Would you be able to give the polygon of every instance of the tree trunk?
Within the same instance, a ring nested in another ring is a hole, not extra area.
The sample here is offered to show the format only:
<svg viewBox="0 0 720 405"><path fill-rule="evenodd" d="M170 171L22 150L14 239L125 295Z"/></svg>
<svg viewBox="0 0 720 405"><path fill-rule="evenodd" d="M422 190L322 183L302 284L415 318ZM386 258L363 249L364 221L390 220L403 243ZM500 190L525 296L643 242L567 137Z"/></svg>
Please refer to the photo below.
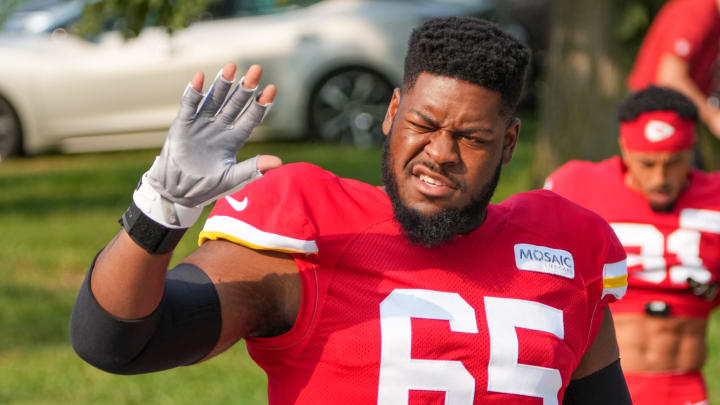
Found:
<svg viewBox="0 0 720 405"><path fill-rule="evenodd" d="M546 176L563 163L573 159L598 160L609 157L618 152L617 104L626 93L624 81L632 61L612 32L613 22L619 8L618 1L575 0L553 0L552 4L549 48L546 61L544 83L541 88L540 130L536 137L532 166L533 186L540 186Z"/></svg>

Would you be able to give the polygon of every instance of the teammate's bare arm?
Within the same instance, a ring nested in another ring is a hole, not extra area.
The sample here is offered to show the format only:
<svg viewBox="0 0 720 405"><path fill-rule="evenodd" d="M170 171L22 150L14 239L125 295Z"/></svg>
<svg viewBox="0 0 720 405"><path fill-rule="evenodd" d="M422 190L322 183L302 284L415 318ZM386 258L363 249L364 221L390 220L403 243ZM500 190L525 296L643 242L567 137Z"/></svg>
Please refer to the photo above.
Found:
<svg viewBox="0 0 720 405"><path fill-rule="evenodd" d="M656 81L658 85L678 90L690 99L696 106L701 119L716 137L720 137L720 110L717 105L711 104L706 96L690 76L690 67L687 61L672 53L666 53L661 57L656 75Z"/></svg>

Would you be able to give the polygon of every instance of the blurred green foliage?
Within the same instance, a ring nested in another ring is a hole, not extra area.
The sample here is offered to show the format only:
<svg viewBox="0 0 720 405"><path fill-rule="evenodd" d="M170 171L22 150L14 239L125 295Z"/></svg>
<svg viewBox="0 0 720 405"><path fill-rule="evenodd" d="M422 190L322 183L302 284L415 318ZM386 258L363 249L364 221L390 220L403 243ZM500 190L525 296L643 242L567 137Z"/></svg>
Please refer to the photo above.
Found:
<svg viewBox="0 0 720 405"><path fill-rule="evenodd" d="M77 33L87 37L92 37L106 30L117 30L127 39L135 37L146 27L153 26L163 27L170 33L179 29L183 28L196 21L211 18L272 13L290 7L300 7L319 1L317 0L91 0L84 8L83 16L74 28Z"/></svg>
<svg viewBox="0 0 720 405"><path fill-rule="evenodd" d="M615 0L619 11L616 22L612 28L612 31L615 36L623 45L627 46L627 50L635 54L641 44L646 32L655 16L666 2L666 0Z"/></svg>
<svg viewBox="0 0 720 405"><path fill-rule="evenodd" d="M24 2L26 0L2 0L0 3L0 29L3 25L3 24L14 8Z"/></svg>
<svg viewBox="0 0 720 405"><path fill-rule="evenodd" d="M83 35L92 36L109 29L117 30L126 38L136 37L146 26L159 26L164 27L170 32L183 28L201 16L203 12L211 5L219 0L102 0L88 3L84 9L83 15L76 27L77 32Z"/></svg>

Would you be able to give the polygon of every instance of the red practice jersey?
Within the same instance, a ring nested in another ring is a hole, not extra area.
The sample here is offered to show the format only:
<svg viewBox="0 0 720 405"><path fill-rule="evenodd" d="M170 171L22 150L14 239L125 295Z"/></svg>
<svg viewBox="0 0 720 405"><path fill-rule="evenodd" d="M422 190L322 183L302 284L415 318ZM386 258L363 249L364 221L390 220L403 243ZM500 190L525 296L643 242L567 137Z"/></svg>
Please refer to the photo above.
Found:
<svg viewBox="0 0 720 405"><path fill-rule="evenodd" d="M720 176L691 169L688 186L681 192L672 210L668 212L654 212L642 194L624 186L625 168L618 156L599 163L576 161L567 163L550 176L545 184L547 188L601 215L613 228L626 250L629 276L629 291L623 300L612 305L613 312L626 312L643 313L646 304L652 301L663 301L668 304L672 315L706 317L718 301L702 299L689 291L688 277L700 283L712 283L720 279Z"/></svg>
<svg viewBox="0 0 720 405"><path fill-rule="evenodd" d="M688 73L696 84L707 96L713 91L713 78L720 45L720 14L716 0L672 0L665 5L654 19L637 55L632 71L628 78L628 87L634 92L656 83L657 70L663 54L672 54L686 61L688 65Z"/></svg>
<svg viewBox="0 0 720 405"><path fill-rule="evenodd" d="M275 338L247 338L247 347L254 360L268 373L269 404L377 404L381 405L424 404L559 404L570 377L599 330L606 303L623 296L626 286L625 252L610 228L599 216L545 190L521 194L500 205L490 205L486 221L474 231L433 249L409 244L394 218L390 200L380 188L350 179L343 179L315 166L301 162L276 169L232 195L218 201L201 232L200 241L224 239L255 249L267 249L291 253L300 269L303 291L300 313L291 331Z"/></svg>

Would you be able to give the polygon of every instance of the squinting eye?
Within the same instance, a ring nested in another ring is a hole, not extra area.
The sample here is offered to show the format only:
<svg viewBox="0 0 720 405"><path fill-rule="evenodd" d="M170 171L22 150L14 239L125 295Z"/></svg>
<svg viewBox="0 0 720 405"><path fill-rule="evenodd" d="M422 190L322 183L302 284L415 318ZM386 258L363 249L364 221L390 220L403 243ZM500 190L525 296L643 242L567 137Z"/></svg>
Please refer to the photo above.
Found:
<svg viewBox="0 0 720 405"><path fill-rule="evenodd" d="M462 137L467 140L468 140L473 143L479 145L486 143L486 142L484 139L467 135Z"/></svg>
<svg viewBox="0 0 720 405"><path fill-rule="evenodd" d="M431 131L434 129L429 127L415 122L409 121L410 124L415 128L422 131Z"/></svg>

